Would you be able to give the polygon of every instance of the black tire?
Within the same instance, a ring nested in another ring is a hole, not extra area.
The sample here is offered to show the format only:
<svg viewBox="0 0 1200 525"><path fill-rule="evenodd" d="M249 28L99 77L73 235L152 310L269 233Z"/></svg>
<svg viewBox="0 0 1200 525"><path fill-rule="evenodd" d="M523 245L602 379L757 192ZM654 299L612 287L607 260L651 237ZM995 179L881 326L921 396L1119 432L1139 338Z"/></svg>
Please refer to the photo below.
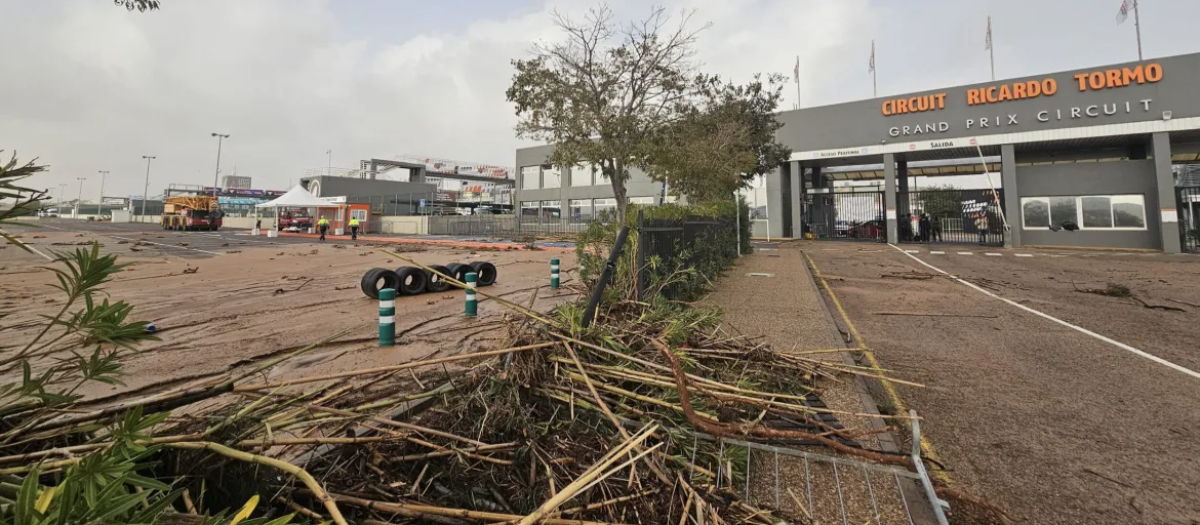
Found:
<svg viewBox="0 0 1200 525"><path fill-rule="evenodd" d="M442 293L448 291L452 285L441 276L431 272L426 272L427 278L426 291L433 293ZM449 277L455 277L447 267L438 265L431 265L429 268Z"/></svg>
<svg viewBox="0 0 1200 525"><path fill-rule="evenodd" d="M460 263L451 263L444 266L448 269L448 275L461 282L465 282L465 274L474 270L469 265Z"/></svg>
<svg viewBox="0 0 1200 525"><path fill-rule="evenodd" d="M395 272L398 276L398 293L401 295L418 295L425 292L429 280L429 276L424 270L413 267L401 267Z"/></svg>
<svg viewBox="0 0 1200 525"><path fill-rule="evenodd" d="M370 270L364 274L360 284L361 289L365 295L373 299L378 299L380 290L388 288L396 289L399 294L401 281L400 276L395 272L385 269L376 268Z"/></svg>
<svg viewBox="0 0 1200 525"><path fill-rule="evenodd" d="M477 286L481 287L490 286L496 282L497 274L497 269L492 263L483 261L470 262L470 266L477 275Z"/></svg>

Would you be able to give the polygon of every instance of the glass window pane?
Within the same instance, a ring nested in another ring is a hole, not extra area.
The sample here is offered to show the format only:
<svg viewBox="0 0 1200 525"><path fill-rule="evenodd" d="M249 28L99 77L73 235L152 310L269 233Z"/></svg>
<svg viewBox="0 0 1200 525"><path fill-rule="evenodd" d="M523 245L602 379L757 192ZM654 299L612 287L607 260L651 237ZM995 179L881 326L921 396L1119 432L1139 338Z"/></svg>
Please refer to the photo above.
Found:
<svg viewBox="0 0 1200 525"><path fill-rule="evenodd" d="M562 169L556 166L545 166L542 171L543 183L542 188L549 189L560 188L562 179Z"/></svg>
<svg viewBox="0 0 1200 525"><path fill-rule="evenodd" d="M586 164L577 164L571 168L570 179L570 185L576 187L591 186L593 182L593 166Z"/></svg>
<svg viewBox="0 0 1200 525"><path fill-rule="evenodd" d="M522 189L528 190L539 189L540 185L540 166L530 166L521 168Z"/></svg>
<svg viewBox="0 0 1200 525"><path fill-rule="evenodd" d="M611 181L609 177L605 176L601 167L597 164L595 174L595 185L600 186L611 186Z"/></svg>
<svg viewBox="0 0 1200 525"><path fill-rule="evenodd" d="M616 209L616 200L612 198L607 199L594 199L594 211L596 219L603 221L609 220L615 215Z"/></svg>
<svg viewBox="0 0 1200 525"><path fill-rule="evenodd" d="M1023 227L1027 229L1032 228L1047 228L1050 224L1050 208L1048 199L1036 198L1028 198L1022 199L1023 221Z"/></svg>
<svg viewBox="0 0 1200 525"><path fill-rule="evenodd" d="M1083 228L1112 228L1113 224L1111 202L1109 197L1087 196L1089 197L1081 197L1083 214Z"/></svg>
<svg viewBox="0 0 1200 525"><path fill-rule="evenodd" d="M1146 228L1144 198L1140 195L1134 195L1132 196L1117 196L1112 198L1112 202L1113 214L1115 222L1114 226L1120 228Z"/></svg>
<svg viewBox="0 0 1200 525"><path fill-rule="evenodd" d="M522 201L521 204L521 215L524 216L536 217L539 213L539 201Z"/></svg>
<svg viewBox="0 0 1200 525"><path fill-rule="evenodd" d="M631 204L647 206L656 204L658 200L654 197L636 197L628 199Z"/></svg>
<svg viewBox="0 0 1200 525"><path fill-rule="evenodd" d="M1051 224L1060 226L1067 221L1078 222L1078 209L1076 197L1050 197L1050 206Z"/></svg>
<svg viewBox="0 0 1200 525"><path fill-rule="evenodd" d="M541 216L545 218L561 218L561 201L541 201Z"/></svg>
<svg viewBox="0 0 1200 525"><path fill-rule="evenodd" d="M593 219L592 202L589 200L569 200L570 214L570 219L574 222L587 222Z"/></svg>

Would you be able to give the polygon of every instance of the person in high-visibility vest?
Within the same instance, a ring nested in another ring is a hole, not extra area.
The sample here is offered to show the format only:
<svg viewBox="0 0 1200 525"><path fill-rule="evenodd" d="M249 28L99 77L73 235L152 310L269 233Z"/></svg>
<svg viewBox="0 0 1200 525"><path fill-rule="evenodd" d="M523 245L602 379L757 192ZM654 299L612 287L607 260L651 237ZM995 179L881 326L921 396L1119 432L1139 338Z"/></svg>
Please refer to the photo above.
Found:
<svg viewBox="0 0 1200 525"><path fill-rule="evenodd" d="M349 223L350 228L352 235L352 240L357 240L357 234L360 227L360 222L356 217L352 217Z"/></svg>
<svg viewBox="0 0 1200 525"><path fill-rule="evenodd" d="M328 219L322 216L317 223L320 234L320 241L326 241L325 236L330 224Z"/></svg>

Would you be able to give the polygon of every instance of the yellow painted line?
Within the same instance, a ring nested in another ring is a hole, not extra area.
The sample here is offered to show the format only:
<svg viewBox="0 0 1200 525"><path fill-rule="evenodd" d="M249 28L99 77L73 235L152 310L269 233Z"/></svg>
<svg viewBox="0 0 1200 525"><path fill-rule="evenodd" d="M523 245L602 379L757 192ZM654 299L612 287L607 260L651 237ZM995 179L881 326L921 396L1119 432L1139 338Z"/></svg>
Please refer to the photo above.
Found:
<svg viewBox="0 0 1200 525"><path fill-rule="evenodd" d="M808 253L804 252L805 258L824 289L831 299L835 307L858 347L842 349L848 351L857 350L862 352L866 357L871 368L878 372L879 376L884 376L885 371L876 358L873 351L868 347L849 317L837 296L828 284L826 279ZM883 386L893 405L903 414L908 413L909 409L907 405L900 396L892 382L883 377L876 378ZM920 438L920 444L923 456L942 464L941 460L927 436L923 433ZM953 481L943 468L931 469L931 474L940 481L948 485Z"/></svg>

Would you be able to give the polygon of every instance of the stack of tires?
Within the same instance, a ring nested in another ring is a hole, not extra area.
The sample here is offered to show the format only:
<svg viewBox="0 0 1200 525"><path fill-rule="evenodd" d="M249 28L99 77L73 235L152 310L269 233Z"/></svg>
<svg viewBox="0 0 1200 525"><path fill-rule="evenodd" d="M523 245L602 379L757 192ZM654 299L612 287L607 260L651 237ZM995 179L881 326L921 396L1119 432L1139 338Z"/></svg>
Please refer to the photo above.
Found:
<svg viewBox="0 0 1200 525"><path fill-rule="evenodd" d="M376 268L367 271L362 278L360 288L365 295L373 299L378 299L380 290L387 288L395 289L398 295L418 295L424 293L444 293L454 286L438 274L449 276L460 282L465 282L467 273L477 273L477 287L491 286L496 282L497 269L491 262L479 261L468 264L456 263L428 266L437 273L415 267L401 267L395 270Z"/></svg>

